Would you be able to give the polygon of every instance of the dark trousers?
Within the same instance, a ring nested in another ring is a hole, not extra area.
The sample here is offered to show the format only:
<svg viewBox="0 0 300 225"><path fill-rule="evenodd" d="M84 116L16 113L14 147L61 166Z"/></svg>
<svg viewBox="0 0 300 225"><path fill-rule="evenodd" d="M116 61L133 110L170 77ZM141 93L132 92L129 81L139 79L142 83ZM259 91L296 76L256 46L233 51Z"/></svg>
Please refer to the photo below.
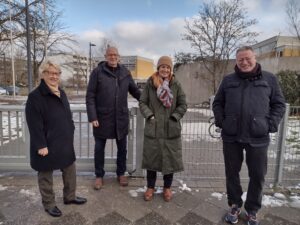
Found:
<svg viewBox="0 0 300 225"><path fill-rule="evenodd" d="M155 186L156 181L157 177L157 172L155 171L147 170L147 187L150 188L154 188ZM167 174L163 176L164 184L164 188L170 188L172 184L173 178L173 173L169 174Z"/></svg>
<svg viewBox="0 0 300 225"><path fill-rule="evenodd" d="M95 173L96 177L103 177L105 173L104 167L105 157L105 150L106 140L108 139L103 139L96 137L95 138L94 161L95 169ZM125 138L119 139L121 140L116 139L117 149L117 169L116 173L118 177L119 176L124 175L126 168L127 147L127 136L123 137Z"/></svg>
<svg viewBox="0 0 300 225"><path fill-rule="evenodd" d="M268 146L260 147L253 147L248 144L238 143L233 143L223 142L223 150L225 166L226 180L226 185L228 198L228 202L229 206L235 204L242 208L243 202L241 197L243 193L242 188L240 182L240 178L239 173L241 169L242 164L244 157L243 152L244 148L246 152L246 162L248 169L249 181L246 200L244 207L247 212L257 212L261 207L263 184L264 186L265 176L267 172L267 152Z"/></svg>
<svg viewBox="0 0 300 225"><path fill-rule="evenodd" d="M56 206L55 199L55 195L53 189L53 170L49 170L51 171L39 171L38 174L38 184L42 199L42 203L45 209L50 209ZM62 177L64 186L63 191L63 195L64 201L69 201L75 199L76 183L76 168L75 163L74 163L69 166L63 169L61 169L62 173Z"/></svg>

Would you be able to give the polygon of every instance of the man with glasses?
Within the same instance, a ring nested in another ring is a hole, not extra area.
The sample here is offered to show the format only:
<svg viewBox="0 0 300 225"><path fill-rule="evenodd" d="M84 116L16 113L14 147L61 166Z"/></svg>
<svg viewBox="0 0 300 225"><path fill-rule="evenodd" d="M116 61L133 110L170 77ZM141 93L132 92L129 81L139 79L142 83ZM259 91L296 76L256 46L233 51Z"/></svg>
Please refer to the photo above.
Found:
<svg viewBox="0 0 300 225"><path fill-rule="evenodd" d="M224 77L214 99L213 106L213 110L215 118L215 124L222 129L223 151L225 165L226 183L228 202L230 208L229 212L225 215L225 221L234 224L238 222L238 217L241 212L241 208L243 204L242 196L243 192L241 187L239 174L242 164L244 155L243 154L244 148L246 153L246 163L248 168L249 182L246 200L244 206L248 216L248 225L258 225L257 212L261 208L262 192L267 171L267 151L270 140L269 133L277 132L279 123L285 112L285 101L277 79L274 75L261 69L261 65L257 63L253 49L249 45L238 49L236 53L236 61L235 72Z"/></svg>
<svg viewBox="0 0 300 225"><path fill-rule="evenodd" d="M95 150L94 154L95 172L96 177L94 185L94 190L100 190L103 184L105 152L104 152L107 139L116 139L117 149L117 168L116 172L118 181L121 186L128 186L128 181L126 175L125 177L127 150L127 139L129 119L128 102L127 98L128 92L139 101L140 96L140 92L131 75L130 71L124 66L119 63L120 56L116 47L108 47L105 56L106 61L100 62L98 66L91 73L87 89L86 100L88 119L91 123L93 127L93 133L95 140Z"/></svg>

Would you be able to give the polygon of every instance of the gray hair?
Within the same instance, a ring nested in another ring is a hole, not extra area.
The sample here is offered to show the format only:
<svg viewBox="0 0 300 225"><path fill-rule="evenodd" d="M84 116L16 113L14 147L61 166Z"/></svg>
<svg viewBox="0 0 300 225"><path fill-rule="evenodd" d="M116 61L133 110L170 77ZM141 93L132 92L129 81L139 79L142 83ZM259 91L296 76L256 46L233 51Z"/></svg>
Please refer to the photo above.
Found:
<svg viewBox="0 0 300 225"><path fill-rule="evenodd" d="M250 46L243 46L239 48L238 48L236 52L236 56L239 52L243 51L245 51L249 50L253 52L254 52L253 48Z"/></svg>
<svg viewBox="0 0 300 225"><path fill-rule="evenodd" d="M47 61L41 64L39 68L39 76L42 77L43 73L49 69L49 67L53 67L59 71L60 74L61 72L61 67L57 64L54 63L49 60L47 60Z"/></svg>

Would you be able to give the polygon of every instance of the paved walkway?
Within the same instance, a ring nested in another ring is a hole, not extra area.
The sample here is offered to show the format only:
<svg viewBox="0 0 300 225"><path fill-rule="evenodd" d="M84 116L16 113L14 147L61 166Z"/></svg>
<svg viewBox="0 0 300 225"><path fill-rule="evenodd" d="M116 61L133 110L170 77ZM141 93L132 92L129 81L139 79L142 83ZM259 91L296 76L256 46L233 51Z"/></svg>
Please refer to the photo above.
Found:
<svg viewBox="0 0 300 225"><path fill-rule="evenodd" d="M161 194L156 194L152 202L145 202L143 199L143 193L138 191L144 186L145 182L142 178L131 178L129 187L119 187L115 177L106 177L105 182L105 186L99 191L93 190L92 186L94 178L91 174L78 176L78 180L77 195L88 198L88 203L82 206L72 205L64 205L62 197L62 183L60 175L56 175L54 180L57 205L63 212L63 216L59 218L54 218L45 213L42 206L39 192L37 186L37 179L34 173L26 174L4 173L0 174L0 225L16 224L41 225L127 225L131 224L138 225L219 225L226 224L222 221L222 217L227 210L226 200L224 196L220 200L210 195L214 190L204 189L198 189L194 188L190 191L180 191L178 187L174 187L175 194L171 202L165 203ZM300 209L288 207L264 207L260 212L261 225L300 225ZM244 212L238 225L246 224Z"/></svg>

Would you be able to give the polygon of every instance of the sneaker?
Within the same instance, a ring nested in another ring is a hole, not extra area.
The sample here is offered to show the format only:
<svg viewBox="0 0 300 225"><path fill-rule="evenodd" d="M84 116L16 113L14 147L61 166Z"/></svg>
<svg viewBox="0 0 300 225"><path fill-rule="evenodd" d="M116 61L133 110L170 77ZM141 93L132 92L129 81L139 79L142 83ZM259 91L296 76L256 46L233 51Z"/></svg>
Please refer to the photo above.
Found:
<svg viewBox="0 0 300 225"><path fill-rule="evenodd" d="M247 225L259 225L259 223L257 219L256 214L255 212L251 212L247 213L247 216L248 220Z"/></svg>
<svg viewBox="0 0 300 225"><path fill-rule="evenodd" d="M231 207L230 211L225 215L225 220L227 223L236 224L238 221L238 217L241 212L241 209L237 207L239 206L233 204Z"/></svg>

